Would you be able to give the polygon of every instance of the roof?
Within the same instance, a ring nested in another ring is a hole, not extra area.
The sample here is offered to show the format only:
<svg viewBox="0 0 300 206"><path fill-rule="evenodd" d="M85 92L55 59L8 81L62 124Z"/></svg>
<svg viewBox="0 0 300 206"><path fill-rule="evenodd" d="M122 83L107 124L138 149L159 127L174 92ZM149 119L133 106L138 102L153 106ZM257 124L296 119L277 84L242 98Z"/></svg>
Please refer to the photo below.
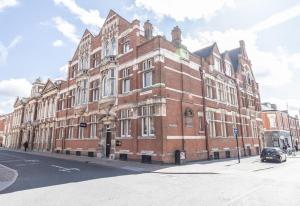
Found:
<svg viewBox="0 0 300 206"><path fill-rule="evenodd" d="M213 51L214 47L216 43L213 44L209 46L194 52L192 53L198 56L204 57L208 57Z"/></svg>
<svg viewBox="0 0 300 206"><path fill-rule="evenodd" d="M230 50L228 53L231 60L231 62L235 71L237 71L238 67L238 56L240 52L240 48L235 48L237 49Z"/></svg>

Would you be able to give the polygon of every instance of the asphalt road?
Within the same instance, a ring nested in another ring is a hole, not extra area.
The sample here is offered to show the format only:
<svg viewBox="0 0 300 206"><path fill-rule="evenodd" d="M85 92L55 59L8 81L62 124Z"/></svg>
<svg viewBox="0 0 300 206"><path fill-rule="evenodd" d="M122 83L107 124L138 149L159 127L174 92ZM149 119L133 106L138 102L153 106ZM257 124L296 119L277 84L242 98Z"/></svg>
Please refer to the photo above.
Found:
<svg viewBox="0 0 300 206"><path fill-rule="evenodd" d="M18 191L63 184L83 181L101 178L105 178L109 177L133 174L134 173L124 170L85 163L75 161L65 160L55 158L43 157L35 155L15 152L12 151L0 150L0 164L4 165L18 172L18 176L15 183L3 191L0 192L0 194L9 193Z"/></svg>
<svg viewBox="0 0 300 206"><path fill-rule="evenodd" d="M289 158L287 162L282 164L272 163L260 163L258 157L243 159L241 164L235 164L236 160L232 160L225 163L224 170L217 174L173 174L151 173L136 173L118 169L70 161L4 151L0 151L0 163L17 170L19 174L17 181L0 195L0 206L53 206L70 205L74 206L123 205L149 205L153 206L157 205L172 206L176 205L215 206L267 206L271 205L286 206L300 206L300 157ZM217 163L212 162L208 164L200 164L208 170L216 168ZM178 168L197 167L197 163L190 165L182 166Z"/></svg>

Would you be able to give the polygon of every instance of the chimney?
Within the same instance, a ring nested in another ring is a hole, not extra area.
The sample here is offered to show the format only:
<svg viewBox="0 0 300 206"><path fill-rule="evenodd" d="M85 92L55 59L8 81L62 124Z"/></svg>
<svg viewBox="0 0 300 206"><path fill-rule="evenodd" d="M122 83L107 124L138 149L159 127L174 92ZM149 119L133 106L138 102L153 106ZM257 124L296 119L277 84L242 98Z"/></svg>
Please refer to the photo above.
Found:
<svg viewBox="0 0 300 206"><path fill-rule="evenodd" d="M179 27L177 26L175 27L174 27L171 33L172 37L172 43L176 45L176 47L182 46L181 45L181 31Z"/></svg>
<svg viewBox="0 0 300 206"><path fill-rule="evenodd" d="M147 20L144 24L144 35L147 40L148 40L152 39L153 35L153 27L149 20Z"/></svg>
<svg viewBox="0 0 300 206"><path fill-rule="evenodd" d="M241 48L245 48L245 44L244 40L240 40L239 43Z"/></svg>

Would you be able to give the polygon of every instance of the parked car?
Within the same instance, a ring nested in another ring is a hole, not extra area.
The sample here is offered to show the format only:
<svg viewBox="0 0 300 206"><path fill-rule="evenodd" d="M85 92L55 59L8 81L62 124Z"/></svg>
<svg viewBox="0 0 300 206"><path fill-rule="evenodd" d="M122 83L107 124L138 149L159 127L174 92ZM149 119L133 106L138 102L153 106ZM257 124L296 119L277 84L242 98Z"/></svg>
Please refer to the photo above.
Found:
<svg viewBox="0 0 300 206"><path fill-rule="evenodd" d="M280 162L280 163L287 160L287 155L282 149L275 147L267 147L263 149L260 156L262 162L267 161L273 161Z"/></svg>

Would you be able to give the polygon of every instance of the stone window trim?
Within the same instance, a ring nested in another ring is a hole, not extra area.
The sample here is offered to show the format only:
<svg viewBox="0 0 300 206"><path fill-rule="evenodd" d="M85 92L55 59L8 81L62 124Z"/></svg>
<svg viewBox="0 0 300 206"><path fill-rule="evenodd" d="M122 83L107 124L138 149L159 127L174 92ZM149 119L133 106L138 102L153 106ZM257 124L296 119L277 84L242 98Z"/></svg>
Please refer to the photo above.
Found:
<svg viewBox="0 0 300 206"><path fill-rule="evenodd" d="M151 137L155 136L155 127L154 122L155 106L153 105L144 105L146 106L141 106L140 110L141 122L141 136L147 138L147 137Z"/></svg>
<svg viewBox="0 0 300 206"><path fill-rule="evenodd" d="M142 77L142 88L147 88L152 86L153 84L153 68L154 70L152 59L148 59L144 61L143 60L142 67L142 73L141 71Z"/></svg>

